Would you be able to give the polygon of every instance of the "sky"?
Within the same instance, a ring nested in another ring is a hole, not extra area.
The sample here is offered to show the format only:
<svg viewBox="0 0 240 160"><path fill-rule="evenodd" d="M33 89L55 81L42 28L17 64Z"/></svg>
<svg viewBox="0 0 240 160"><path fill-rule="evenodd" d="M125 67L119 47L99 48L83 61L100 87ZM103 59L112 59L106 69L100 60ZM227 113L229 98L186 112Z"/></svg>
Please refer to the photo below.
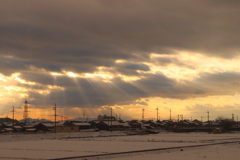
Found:
<svg viewBox="0 0 240 160"><path fill-rule="evenodd" d="M177 120L179 116L184 119L200 119L206 122L209 110L210 121L220 116L231 118L233 113L236 121L240 114L240 47L239 43L240 9L239 11L240 1L234 0L200 0L123 0L119 1L105 0L57 0L34 0L2 0L0 7L0 117L12 117L12 112L14 106L15 118L19 120L23 118L23 109L25 99L29 104L28 118L53 119L54 112L53 108L56 102L58 119L65 119L79 117L95 118L99 115L110 115L112 107L112 115L126 119L142 119L142 109L144 109L144 120L170 119L170 109L171 111L171 119Z"/></svg>

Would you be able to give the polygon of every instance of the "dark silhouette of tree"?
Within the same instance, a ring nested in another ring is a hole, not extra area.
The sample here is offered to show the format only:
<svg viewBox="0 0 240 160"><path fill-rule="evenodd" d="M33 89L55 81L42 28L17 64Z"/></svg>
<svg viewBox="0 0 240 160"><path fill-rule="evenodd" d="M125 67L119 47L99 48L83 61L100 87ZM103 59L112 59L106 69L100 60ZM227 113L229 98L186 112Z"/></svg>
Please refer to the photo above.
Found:
<svg viewBox="0 0 240 160"><path fill-rule="evenodd" d="M230 132L231 131L234 124L235 123L232 119L221 116L220 115L217 119L216 117L216 122L218 122L220 126L221 128L222 126L223 132Z"/></svg>

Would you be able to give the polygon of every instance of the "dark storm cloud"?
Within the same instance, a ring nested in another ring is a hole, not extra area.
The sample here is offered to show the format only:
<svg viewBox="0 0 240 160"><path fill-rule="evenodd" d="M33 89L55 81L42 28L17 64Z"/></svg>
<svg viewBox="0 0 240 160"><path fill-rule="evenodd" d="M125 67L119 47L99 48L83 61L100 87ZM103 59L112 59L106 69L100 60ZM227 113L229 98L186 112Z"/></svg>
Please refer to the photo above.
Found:
<svg viewBox="0 0 240 160"><path fill-rule="evenodd" d="M177 66L179 67L183 67L193 69L196 67L192 64L193 65L186 63L188 62L184 62L176 58L170 57L156 57L158 58L154 58L153 62L158 65L163 66L167 66L172 64Z"/></svg>
<svg viewBox="0 0 240 160"><path fill-rule="evenodd" d="M3 0L0 6L0 73L7 75L16 72L21 72L21 78L44 85L57 85L66 89L60 92L55 90L47 96L48 102L57 100L72 106L98 106L125 103L129 103L139 98L154 97L159 96L167 98L173 98L184 99L192 97L222 94L226 94L226 87L238 86L238 73L232 74L227 73L217 74L205 74L202 78L182 84L173 79L167 77L160 73L154 74L140 74L143 78L131 83L115 77L110 84L99 79L70 78L65 76L58 76L54 77L46 74L30 72L31 66L53 72L70 71L79 73L96 71L96 67L105 66L127 75L139 75L138 71L149 71L149 67L141 63L151 61L149 57L150 53L165 54L174 54L173 50L198 52L203 54L228 58L239 54L239 36L240 2L236 1L200 0L202 1L184 0L173 1L165 0L128 0L114 1L110 0L92 1L59 0L57 1ZM174 64L178 66L191 68L191 66L177 59L162 59L155 61L160 65ZM126 64L116 64L115 61L120 59L127 60ZM29 97L42 97L39 93L31 92Z"/></svg>
<svg viewBox="0 0 240 160"><path fill-rule="evenodd" d="M112 82L105 82L100 79L94 78L72 78L65 76L52 76L47 74L29 73L21 74L21 78L39 83L35 86L25 85L23 86L27 88L36 89L47 89L47 85L55 85L64 88L64 90L53 89L49 95L44 95L31 91L29 97L36 97L34 103L38 104L40 100L44 98L50 101L44 101L48 104L55 100L62 107L66 106L89 107L98 107L103 105L130 104L137 99L149 97L158 97L180 99L186 99L198 97L203 97L215 95L232 95L239 91L240 87L240 74L236 72L216 73L214 74L206 73L200 78L190 81L179 82L166 76L159 72L156 74L141 74L144 78L131 82L124 81L120 78L115 78L110 81Z"/></svg>
<svg viewBox="0 0 240 160"><path fill-rule="evenodd" d="M125 59L134 58L131 53L146 54L153 52L161 53L173 49L200 51L210 54L228 57L235 54L239 48L239 38L237 33L239 33L239 11L238 6L239 2L235 1L191 1L187 0L174 2L175 1L158 1L154 0L146 1L136 1L120 1L116 2L108 1L61 1L55 2L33 1L2 1L0 10L1 14L0 28L1 38L1 54L6 54L15 56L19 58L30 59L36 61L46 61L50 63L71 63L85 58L84 62L94 64L97 66L110 64L112 63L96 63L100 57L110 61L117 59Z"/></svg>
<svg viewBox="0 0 240 160"><path fill-rule="evenodd" d="M61 107L75 106L76 107L98 107L104 105L127 104L128 104L139 97L148 95L133 85L125 82L120 79L114 80L114 84L108 83L101 81L80 78L74 79L76 80L65 78L67 77L63 77L57 79L55 84L65 88L63 91L53 90L50 94L46 96L40 94L36 92L30 92L29 95L31 97L38 97L31 103L39 104L42 99L47 99L46 104L50 103L53 101L57 102ZM39 83L43 82L46 84L54 84L50 78L47 83L47 78L43 77L41 80L37 78Z"/></svg>
<svg viewBox="0 0 240 160"><path fill-rule="evenodd" d="M225 72L221 73L203 73L200 78L197 79L193 82L190 83L201 86L210 93L219 95L223 94L224 95L233 95L238 92L239 92L240 88L240 73L238 72Z"/></svg>
<svg viewBox="0 0 240 160"><path fill-rule="evenodd" d="M25 73L21 75L21 78L36 82L40 85L46 86L49 85L56 85L64 88L64 90L53 90L50 94L46 96L42 96L36 92L30 92L30 97L44 97L50 100L60 102L60 106L69 105L69 106L88 107L95 107L105 105L126 104L130 104L137 99L141 98L159 96L167 98L171 98L184 99L196 96L200 96L204 95L206 91L201 90L197 88L187 86L183 86L179 85L176 81L167 77L160 73L158 74L151 74L145 75L145 79L138 80L131 83L124 81L120 78L116 78L112 79L111 83L95 79L76 78L72 78L64 76L58 76L54 79L52 75L34 73L34 74ZM37 84L36 88L33 86L30 88L35 89L41 88ZM36 98L37 102L43 98ZM51 101L47 101L46 103L51 103ZM24 86L27 88L28 86Z"/></svg>
<svg viewBox="0 0 240 160"><path fill-rule="evenodd" d="M25 60L6 57L0 57L0 73L4 74L5 75L10 75L11 73L18 72L22 72L26 71L31 70L31 67L40 68L38 69L43 69L54 72L61 72L61 69L63 66L59 64L43 63L28 61Z"/></svg>
<svg viewBox="0 0 240 160"><path fill-rule="evenodd" d="M140 74L136 71L150 71L150 67L148 65L137 63L118 63L116 64L112 67L116 70L115 71L122 73L120 74L129 75L135 76L133 75L138 75Z"/></svg>

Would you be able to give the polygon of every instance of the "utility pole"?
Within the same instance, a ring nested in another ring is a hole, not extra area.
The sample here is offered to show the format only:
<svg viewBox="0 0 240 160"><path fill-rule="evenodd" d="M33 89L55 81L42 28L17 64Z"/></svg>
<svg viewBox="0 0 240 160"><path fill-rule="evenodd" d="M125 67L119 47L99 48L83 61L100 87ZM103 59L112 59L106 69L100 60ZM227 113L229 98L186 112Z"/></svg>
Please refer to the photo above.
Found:
<svg viewBox="0 0 240 160"><path fill-rule="evenodd" d="M56 132L56 115L57 117L56 111L57 111L56 107L56 103L55 102L55 107L53 107L53 109L55 112L54 111L55 121L55 134Z"/></svg>
<svg viewBox="0 0 240 160"><path fill-rule="evenodd" d="M143 107L142 112L142 122L144 119L144 111L145 111Z"/></svg>
<svg viewBox="0 0 240 160"><path fill-rule="evenodd" d="M171 108L170 111L170 121L172 121L171 118Z"/></svg>
<svg viewBox="0 0 240 160"><path fill-rule="evenodd" d="M83 123L85 120L85 113L83 111Z"/></svg>
<svg viewBox="0 0 240 160"><path fill-rule="evenodd" d="M238 119L238 115L237 118L237 127L239 127Z"/></svg>
<svg viewBox="0 0 240 160"><path fill-rule="evenodd" d="M23 115L24 123L26 123L28 116L28 111L29 113L28 108L28 102L29 101L25 100L24 109Z"/></svg>
<svg viewBox="0 0 240 160"><path fill-rule="evenodd" d="M232 121L234 121L234 114L232 114Z"/></svg>
<svg viewBox="0 0 240 160"><path fill-rule="evenodd" d="M203 118L205 117L201 116L201 122L203 122Z"/></svg>
<svg viewBox="0 0 240 160"><path fill-rule="evenodd" d="M112 106L111 108L111 133L112 131Z"/></svg>
<svg viewBox="0 0 240 160"><path fill-rule="evenodd" d="M209 122L209 110L207 111L208 117L208 124Z"/></svg>
<svg viewBox="0 0 240 160"><path fill-rule="evenodd" d="M12 124L13 122L12 126L14 127L14 107L13 105L13 110L10 112L13 112L13 119L12 117L13 121Z"/></svg>
<svg viewBox="0 0 240 160"><path fill-rule="evenodd" d="M157 109L157 122L158 120L158 107Z"/></svg>
<svg viewBox="0 0 240 160"><path fill-rule="evenodd" d="M179 113L178 115L178 123L179 121Z"/></svg>

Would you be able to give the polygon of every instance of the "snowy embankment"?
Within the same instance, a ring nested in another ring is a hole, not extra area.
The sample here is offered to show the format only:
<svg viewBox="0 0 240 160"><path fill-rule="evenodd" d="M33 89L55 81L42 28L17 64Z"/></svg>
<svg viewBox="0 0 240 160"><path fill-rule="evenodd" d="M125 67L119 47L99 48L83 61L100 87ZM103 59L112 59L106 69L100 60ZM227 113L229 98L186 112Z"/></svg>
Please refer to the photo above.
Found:
<svg viewBox="0 0 240 160"><path fill-rule="evenodd" d="M122 132L80 132L76 133L60 133L56 134L52 133L44 134L32 134L4 135L0 135L0 159L48 159L69 157L82 156L111 153L144 150L173 147L197 145L233 141L240 141L240 133L226 134L189 133L163 133L151 135L144 135L126 136L126 134ZM128 154L113 156L97 157L104 159L124 159L131 160L135 159L139 160L146 159L168 159L176 159L176 155L178 160L199 159L204 158L213 160L215 157L219 160L225 160L226 158L226 153L231 153L230 157L226 159L236 159L240 156L239 152L240 148L240 143L233 143L235 144L217 145L203 147L178 149L149 152L144 152L136 154ZM94 159L96 158L89 158Z"/></svg>

